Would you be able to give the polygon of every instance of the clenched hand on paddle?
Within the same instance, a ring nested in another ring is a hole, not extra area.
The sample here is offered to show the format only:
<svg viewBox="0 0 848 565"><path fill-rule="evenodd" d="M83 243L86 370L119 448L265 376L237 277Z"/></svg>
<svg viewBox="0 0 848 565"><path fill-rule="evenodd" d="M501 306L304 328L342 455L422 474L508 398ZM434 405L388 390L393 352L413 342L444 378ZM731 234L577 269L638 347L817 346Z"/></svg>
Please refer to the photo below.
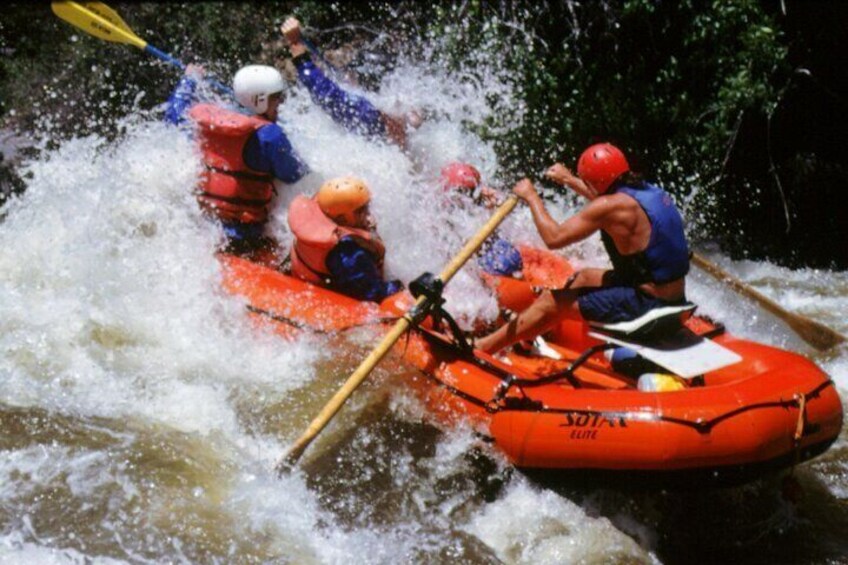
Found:
<svg viewBox="0 0 848 565"><path fill-rule="evenodd" d="M396 342L410 326L427 308L429 299L425 296L421 296L405 315L397 322L376 347L364 360L322 410L292 447L278 461L276 468L278 473L282 473L294 466L311 443L341 408L344 403L365 379ZM479 231L462 249L441 272L438 278L443 284L447 283L479 248L488 237L514 208L518 200L516 196L510 196L496 211L488 221Z"/></svg>

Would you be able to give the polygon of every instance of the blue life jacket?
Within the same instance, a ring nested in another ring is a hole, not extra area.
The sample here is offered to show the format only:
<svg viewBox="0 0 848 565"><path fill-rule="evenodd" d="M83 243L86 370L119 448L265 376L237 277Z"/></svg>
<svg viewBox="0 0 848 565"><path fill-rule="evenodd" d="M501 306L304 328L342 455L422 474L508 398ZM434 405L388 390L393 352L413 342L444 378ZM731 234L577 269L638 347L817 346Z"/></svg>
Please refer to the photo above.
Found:
<svg viewBox="0 0 848 565"><path fill-rule="evenodd" d="M495 241L487 240L477 260L479 266L487 273L492 275L511 276L515 273L523 269L523 263L521 255L517 249L509 242L498 237Z"/></svg>
<svg viewBox="0 0 848 565"><path fill-rule="evenodd" d="M684 232L682 219L674 204L670 195L657 186L645 183L642 188L621 186L609 193L624 193L637 201L646 214L651 225L651 234L647 248L640 252L625 256L618 251L611 237L605 231L601 233L603 243L612 263L617 281L623 284L636 286L645 282L664 283L679 279L689 272L689 251Z"/></svg>

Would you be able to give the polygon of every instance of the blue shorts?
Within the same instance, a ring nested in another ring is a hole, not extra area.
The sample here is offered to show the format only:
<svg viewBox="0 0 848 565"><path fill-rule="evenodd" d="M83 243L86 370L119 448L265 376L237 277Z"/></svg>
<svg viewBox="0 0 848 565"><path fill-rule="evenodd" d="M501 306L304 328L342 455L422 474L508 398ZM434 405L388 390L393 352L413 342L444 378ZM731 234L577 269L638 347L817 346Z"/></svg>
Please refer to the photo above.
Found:
<svg viewBox="0 0 848 565"><path fill-rule="evenodd" d="M582 289L578 291L577 301L581 315L585 320L603 323L614 323L633 320L656 308L669 305L670 303L651 296L634 287L624 286L612 286L614 287L591 288Z"/></svg>
<svg viewBox="0 0 848 565"><path fill-rule="evenodd" d="M257 243L263 237L265 223L245 223L235 222L231 223L225 222L221 222L223 230L226 236L232 241L247 243Z"/></svg>

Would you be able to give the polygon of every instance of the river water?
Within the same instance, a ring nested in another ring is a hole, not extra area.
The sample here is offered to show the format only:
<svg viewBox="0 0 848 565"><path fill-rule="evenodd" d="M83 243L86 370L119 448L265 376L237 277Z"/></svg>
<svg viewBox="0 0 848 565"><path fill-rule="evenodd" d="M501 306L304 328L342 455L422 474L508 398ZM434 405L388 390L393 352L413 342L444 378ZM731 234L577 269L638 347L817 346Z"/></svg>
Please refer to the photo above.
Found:
<svg viewBox="0 0 848 565"><path fill-rule="evenodd" d="M277 479L272 465L365 354L376 337L368 328L333 336L304 335L290 343L248 322L243 302L220 291L220 269L212 255L220 236L200 215L191 193L199 165L193 144L183 133L161 124L156 113L138 111L108 127L126 131L113 142L97 136L68 140L21 166L28 190L3 208L0 239L0 563L573 563L740 562L771 563L848 562L848 434L821 457L794 469L795 486L775 476L742 487L685 492L624 490L599 484L540 485L508 465L498 453L462 425L438 428L404 387L410 371L391 360L379 368L311 448L297 472ZM436 271L485 220L485 212L448 212L434 180L443 164L458 157L475 163L494 186L505 184L494 148L465 130L460 122L482 123L492 110L484 102L495 98L509 106L512 91L493 64L462 85L435 67L399 65L373 97L383 108L429 107L432 116L412 137L409 154L341 131L296 87L282 106L282 124L313 172L296 186L283 188L272 225L277 238L286 243L285 204L297 193L312 193L323 179L342 174L361 175L371 185L379 228L388 246L388 273L407 282L425 270ZM848 273L786 269L761 261L736 262L707 247L705 255L786 307L848 334ZM848 347L816 354L777 320L698 271L689 276L689 297L734 333L808 355L833 377L844 399L848 396ZM467 318L491 316L497 309L470 265L448 287L449 309ZM538 245L528 211L521 207L506 221L504 235ZM599 240L593 239L567 250L577 266L604 263ZM557 218L564 218L578 203L566 197L553 200ZM514 123L521 121L523 109L515 103Z"/></svg>

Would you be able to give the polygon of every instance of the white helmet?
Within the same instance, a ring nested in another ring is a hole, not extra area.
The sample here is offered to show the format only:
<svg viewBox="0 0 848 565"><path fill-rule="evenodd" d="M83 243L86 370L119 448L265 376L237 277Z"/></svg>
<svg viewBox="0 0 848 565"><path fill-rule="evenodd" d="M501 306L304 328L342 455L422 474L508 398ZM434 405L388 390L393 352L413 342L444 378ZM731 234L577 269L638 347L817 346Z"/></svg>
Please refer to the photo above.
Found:
<svg viewBox="0 0 848 565"><path fill-rule="evenodd" d="M233 88L236 100L242 105L258 114L264 114L268 109L268 99L271 94L282 92L286 88L282 75L275 68L264 65L249 65L240 69L235 75L233 81Z"/></svg>

